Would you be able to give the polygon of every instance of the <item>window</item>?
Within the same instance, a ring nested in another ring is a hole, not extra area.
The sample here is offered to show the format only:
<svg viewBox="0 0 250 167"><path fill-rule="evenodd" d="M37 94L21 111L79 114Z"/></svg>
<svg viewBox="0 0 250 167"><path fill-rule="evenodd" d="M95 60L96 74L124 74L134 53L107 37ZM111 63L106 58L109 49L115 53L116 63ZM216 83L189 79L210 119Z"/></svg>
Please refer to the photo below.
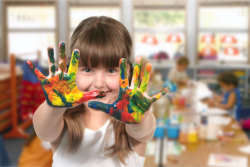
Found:
<svg viewBox="0 0 250 167"><path fill-rule="evenodd" d="M7 6L7 19L8 41L8 55L13 52L18 58L28 60L26 59L33 60L37 59L37 51L40 51L43 60L48 60L47 51L47 45L53 45L56 53L57 48L55 44L55 30L56 26L55 17L55 7L52 5L35 5L33 6ZM25 53L25 56L17 56Z"/></svg>
<svg viewBox="0 0 250 167"><path fill-rule="evenodd" d="M233 5L235 6L211 6L210 7L208 3L207 6L201 6L199 9L199 24L198 47L198 58L203 62L209 60L217 61L222 62L232 62L234 63L239 62L243 62L247 63L249 58L249 49L248 51L249 39L248 35L249 29L249 8L245 6Z"/></svg>
<svg viewBox="0 0 250 167"><path fill-rule="evenodd" d="M158 3L154 2L146 4L141 3L137 2L134 3L134 41L134 55L135 57L139 55L144 56L150 59L175 59L181 56L185 55L185 17L184 2L182 1L181 3L177 1L172 4L166 3L166 1L159 1Z"/></svg>
<svg viewBox="0 0 250 167"><path fill-rule="evenodd" d="M88 7L82 6L72 6L69 8L70 14L70 38L74 30L81 21L89 17L94 16L105 16L110 17L119 21L121 20L120 12L120 8L118 4L117 6L95 6L97 7L89 6Z"/></svg>

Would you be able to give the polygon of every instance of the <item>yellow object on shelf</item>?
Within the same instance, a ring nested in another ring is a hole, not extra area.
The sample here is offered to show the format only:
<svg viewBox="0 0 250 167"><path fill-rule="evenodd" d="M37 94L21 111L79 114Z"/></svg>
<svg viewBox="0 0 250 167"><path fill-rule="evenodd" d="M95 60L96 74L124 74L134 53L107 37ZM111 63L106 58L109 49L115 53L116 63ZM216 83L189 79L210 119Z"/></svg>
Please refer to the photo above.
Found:
<svg viewBox="0 0 250 167"><path fill-rule="evenodd" d="M245 75L245 71L236 70L232 72L237 76L244 76Z"/></svg>

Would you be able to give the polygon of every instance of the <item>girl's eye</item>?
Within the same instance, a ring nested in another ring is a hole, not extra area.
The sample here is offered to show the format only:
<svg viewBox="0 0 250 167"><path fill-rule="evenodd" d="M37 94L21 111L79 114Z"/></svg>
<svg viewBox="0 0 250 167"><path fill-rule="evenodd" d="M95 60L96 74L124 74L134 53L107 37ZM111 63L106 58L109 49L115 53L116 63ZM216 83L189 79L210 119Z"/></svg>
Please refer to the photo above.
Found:
<svg viewBox="0 0 250 167"><path fill-rule="evenodd" d="M88 68L82 70L85 72L89 72L88 73L93 71L90 69L86 69Z"/></svg>
<svg viewBox="0 0 250 167"><path fill-rule="evenodd" d="M114 69L110 69L106 72L111 73L113 73L117 71Z"/></svg>

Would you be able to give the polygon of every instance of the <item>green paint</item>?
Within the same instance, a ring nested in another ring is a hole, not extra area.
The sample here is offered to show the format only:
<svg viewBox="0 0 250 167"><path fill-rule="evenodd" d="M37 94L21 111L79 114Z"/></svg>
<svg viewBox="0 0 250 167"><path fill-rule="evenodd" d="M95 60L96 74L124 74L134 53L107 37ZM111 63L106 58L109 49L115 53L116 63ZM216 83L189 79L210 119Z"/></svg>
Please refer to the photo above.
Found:
<svg viewBox="0 0 250 167"><path fill-rule="evenodd" d="M60 52L59 50L60 54L60 58L63 59L65 58L65 44L66 43L62 42L60 44Z"/></svg>
<svg viewBox="0 0 250 167"><path fill-rule="evenodd" d="M55 65L52 65L50 69L53 75L54 75L54 74L56 70L56 69Z"/></svg>
<svg viewBox="0 0 250 167"><path fill-rule="evenodd" d="M43 85L46 85L52 83L47 79L45 79L41 81L42 86Z"/></svg>
<svg viewBox="0 0 250 167"><path fill-rule="evenodd" d="M126 63L125 59L123 59L120 65L120 78L124 80L125 79L127 78L127 72L126 67Z"/></svg>
<svg viewBox="0 0 250 167"><path fill-rule="evenodd" d="M134 88L137 88L139 84L140 77L141 65L142 62L140 60L140 64L136 63L135 66L133 73L134 83Z"/></svg>
<svg viewBox="0 0 250 167"><path fill-rule="evenodd" d="M53 48L48 48L48 53L50 62L53 64L55 63L54 56L54 52Z"/></svg>
<svg viewBox="0 0 250 167"><path fill-rule="evenodd" d="M148 73L145 67L145 70L142 82L140 88L141 92L146 92L147 88L147 84L149 79L149 71Z"/></svg>
<svg viewBox="0 0 250 167"><path fill-rule="evenodd" d="M71 65L76 66L76 65L78 62L79 56L79 52L75 51L75 52L71 60Z"/></svg>
<svg viewBox="0 0 250 167"><path fill-rule="evenodd" d="M61 68L61 73L59 74L59 78L61 81L64 75L64 73L65 65L63 61L59 66L60 70Z"/></svg>

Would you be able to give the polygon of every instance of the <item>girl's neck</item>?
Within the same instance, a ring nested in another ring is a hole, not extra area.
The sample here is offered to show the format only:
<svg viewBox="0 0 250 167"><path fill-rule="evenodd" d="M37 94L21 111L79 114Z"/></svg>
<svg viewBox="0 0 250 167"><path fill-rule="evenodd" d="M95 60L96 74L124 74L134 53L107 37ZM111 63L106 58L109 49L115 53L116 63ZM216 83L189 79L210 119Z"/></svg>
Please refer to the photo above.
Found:
<svg viewBox="0 0 250 167"><path fill-rule="evenodd" d="M101 127L107 122L110 117L109 115L101 111L86 107L85 110L85 111L82 116L85 127L92 130L96 131L97 130Z"/></svg>

